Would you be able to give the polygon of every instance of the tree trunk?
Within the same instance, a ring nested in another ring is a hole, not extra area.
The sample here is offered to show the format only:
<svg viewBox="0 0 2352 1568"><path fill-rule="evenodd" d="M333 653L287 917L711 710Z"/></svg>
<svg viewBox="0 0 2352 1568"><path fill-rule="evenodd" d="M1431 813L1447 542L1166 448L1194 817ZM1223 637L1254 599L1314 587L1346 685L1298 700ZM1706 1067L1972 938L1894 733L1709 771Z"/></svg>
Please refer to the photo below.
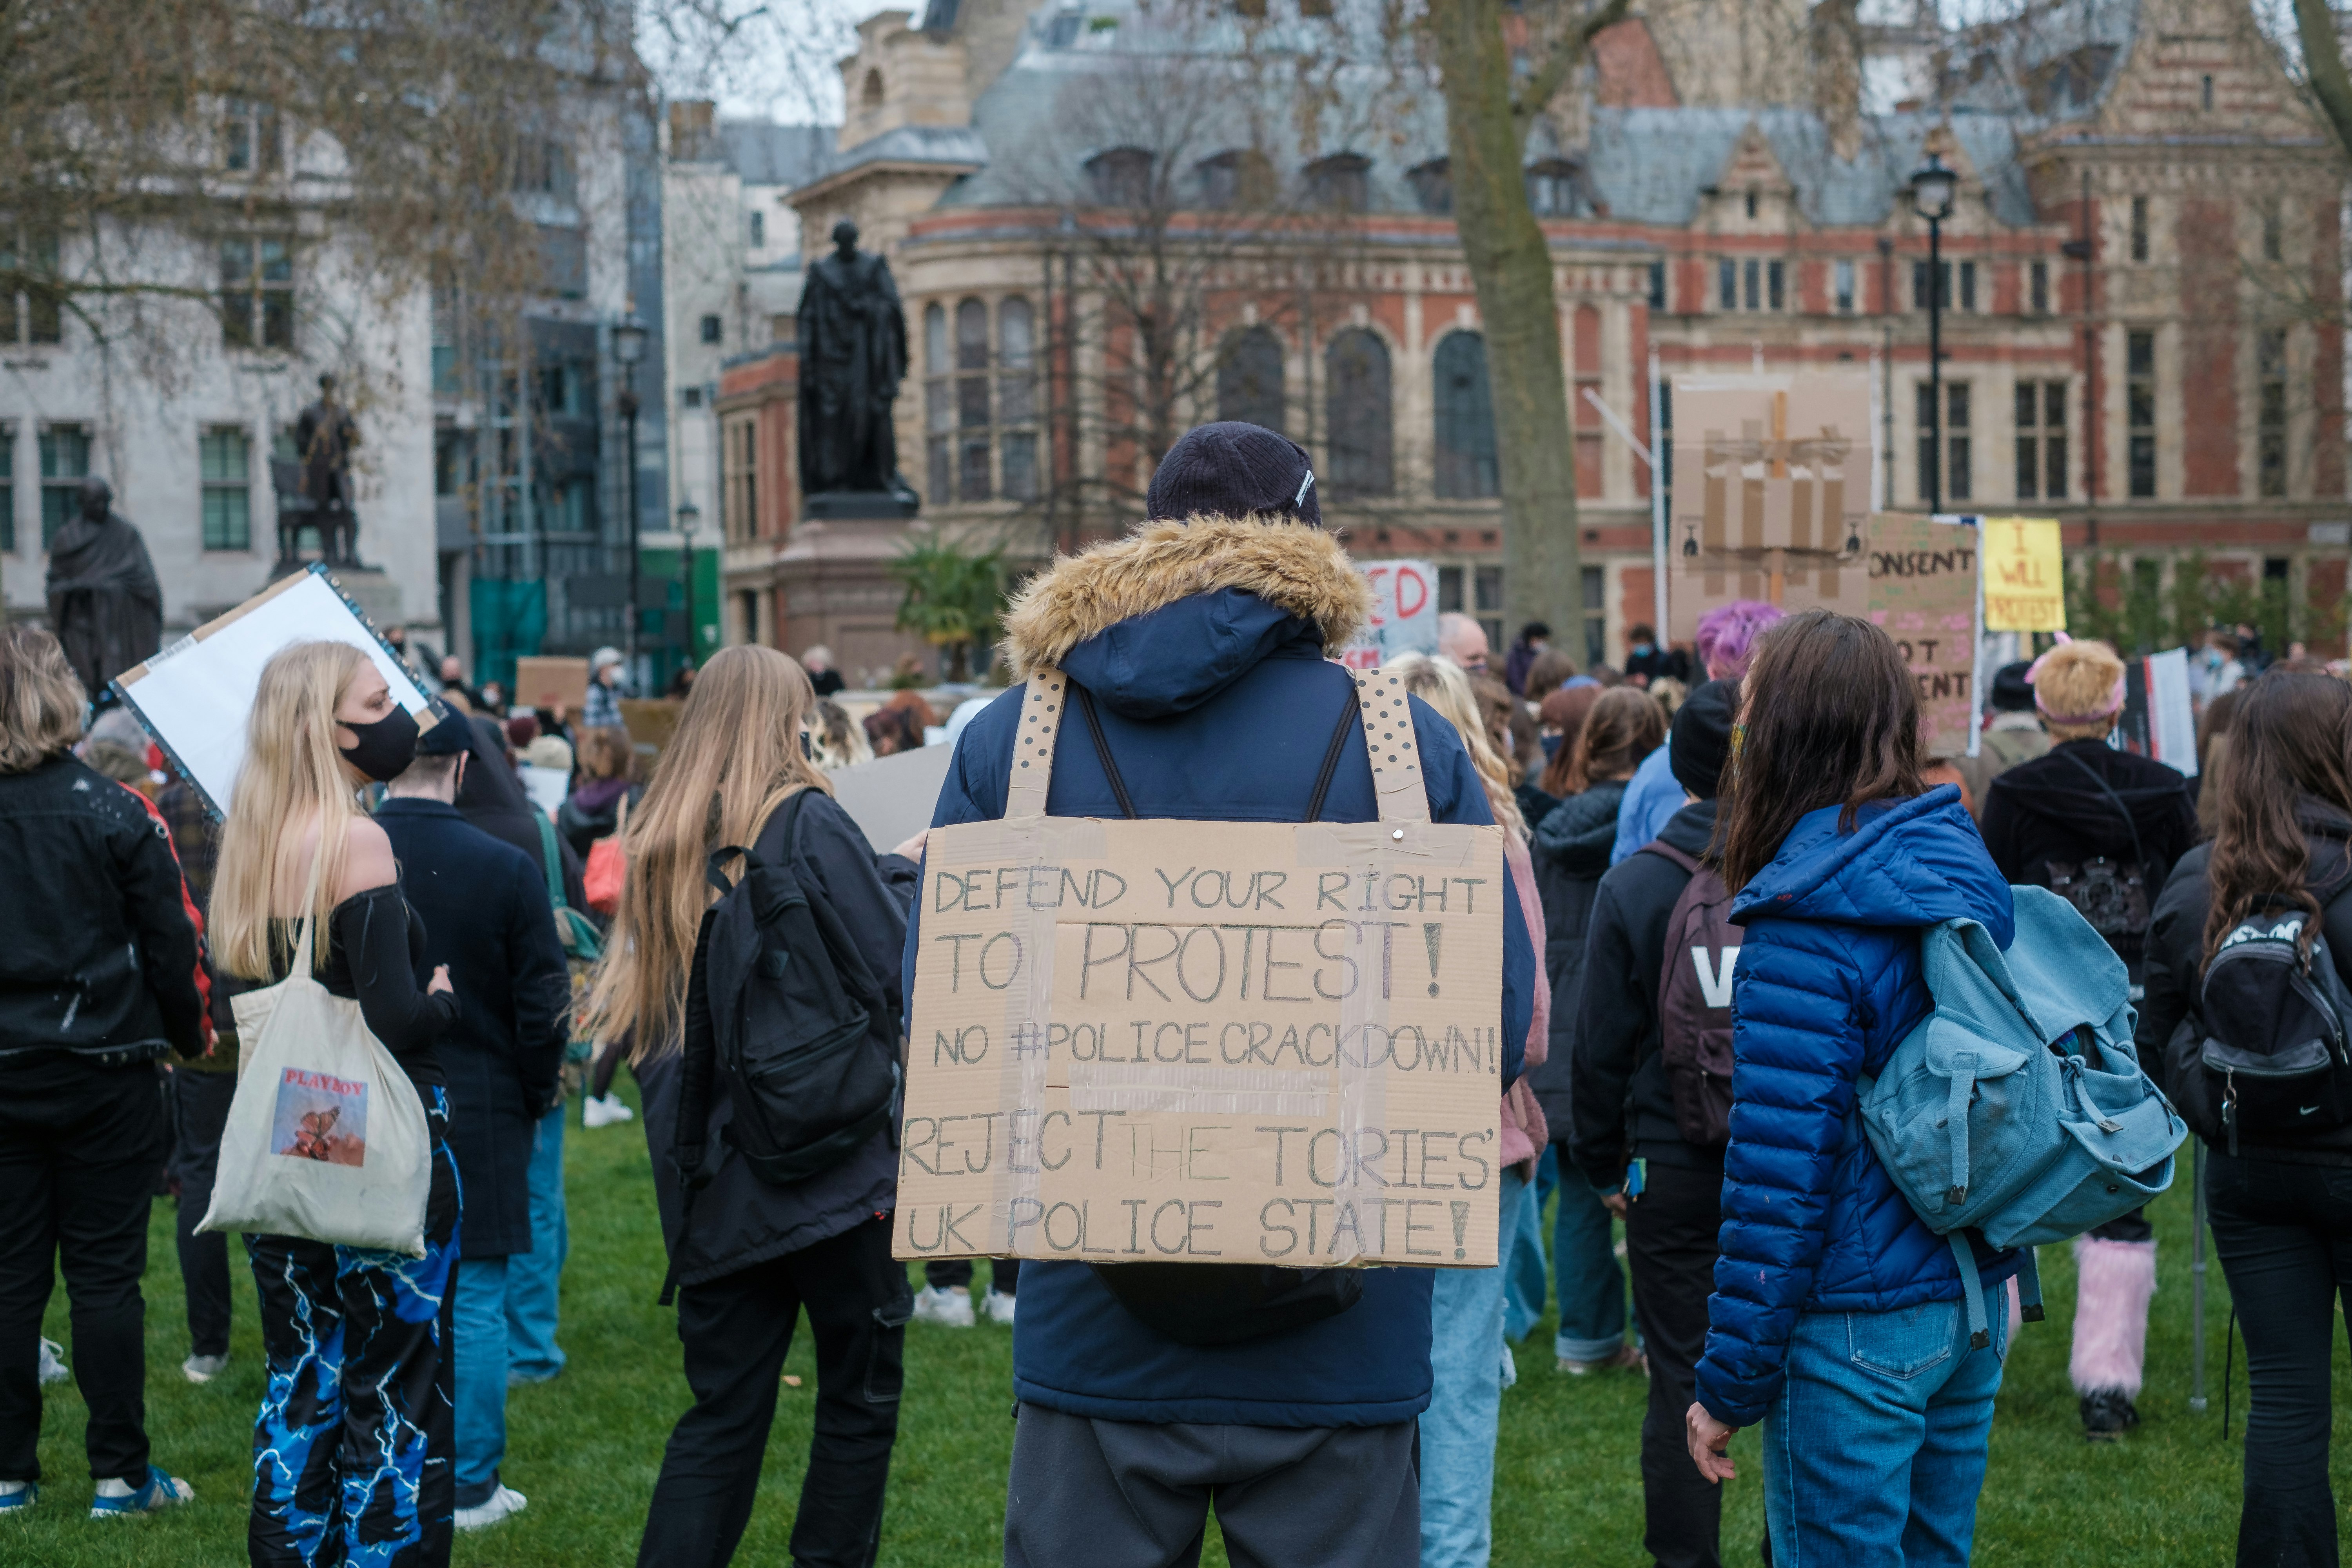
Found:
<svg viewBox="0 0 2352 1568"><path fill-rule="evenodd" d="M2347 74L2336 19L2326 0L2295 0L2294 7L2310 90L2341 149L2352 155L2352 74Z"/></svg>
<svg viewBox="0 0 2352 1568"><path fill-rule="evenodd" d="M1512 67L1498 0L1433 0L1428 16L1446 106L1449 166L1456 226L1473 279L1486 340L1503 508L1506 637L1531 619L1548 623L1559 646L1584 663L1575 451L1566 388L1558 308L1548 244L1528 204L1524 175L1524 132L1514 112Z"/></svg>

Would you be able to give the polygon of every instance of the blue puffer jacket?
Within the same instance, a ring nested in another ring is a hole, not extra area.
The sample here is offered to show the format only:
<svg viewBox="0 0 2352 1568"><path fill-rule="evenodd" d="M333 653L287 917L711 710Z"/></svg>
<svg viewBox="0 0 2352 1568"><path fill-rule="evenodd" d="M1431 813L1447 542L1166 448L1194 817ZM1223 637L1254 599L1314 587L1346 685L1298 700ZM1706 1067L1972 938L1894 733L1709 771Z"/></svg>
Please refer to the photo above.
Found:
<svg viewBox="0 0 2352 1568"><path fill-rule="evenodd" d="M1159 525L1065 562L1024 595L1006 624L1021 668L1056 662L1094 697L1109 749L1140 817L1292 822L1302 819L1336 722L1349 715L1350 731L1321 813L1327 822L1365 822L1379 816L1352 680L1321 657L1361 616L1353 567L1330 536L1305 527L1218 521ZM1147 1423L1212 1423L1302 1427L1385 1425L1415 1416L1431 1396L1431 1275L1425 1269L1368 1268L1363 1297L1349 1310L1302 1328L1232 1345L1191 1348L1162 1336L1127 1310L1085 1263L1031 1260L1022 1268L1013 1377L1019 1399L1086 1417ZM976 716L962 733L933 818L935 826L1002 817L1023 690L1016 687ZM1454 729L1413 699L1430 814L1437 822L1491 823L1482 786ZM1538 966L1516 893L1504 898L1503 1081L1518 1077ZM1046 806L1050 815L1118 817L1121 812L1083 725L1066 727L1057 746ZM913 986L919 921L908 928L904 984Z"/></svg>
<svg viewBox="0 0 2352 1568"><path fill-rule="evenodd" d="M1964 1294L1949 1244L1920 1222L1874 1155L1855 1112L1857 1079L1879 1072L1899 1043L1933 1007L1919 962L1920 930L1959 916L1980 921L2004 950L2013 936L2012 898L1952 785L1906 802L1863 808L1854 832L1840 832L1838 807L1802 816L1770 865L1738 894L1731 918L1747 929L1734 983L1734 1095L1722 1200L1723 1218L1705 1353L1696 1373L1697 1400L1717 1419L1736 1426L1759 1422L1781 1384L1787 1344L1799 1311L1885 1311ZM2017 1253L1990 1251L1972 1232L1980 1275L1989 1288L2016 1272Z"/></svg>

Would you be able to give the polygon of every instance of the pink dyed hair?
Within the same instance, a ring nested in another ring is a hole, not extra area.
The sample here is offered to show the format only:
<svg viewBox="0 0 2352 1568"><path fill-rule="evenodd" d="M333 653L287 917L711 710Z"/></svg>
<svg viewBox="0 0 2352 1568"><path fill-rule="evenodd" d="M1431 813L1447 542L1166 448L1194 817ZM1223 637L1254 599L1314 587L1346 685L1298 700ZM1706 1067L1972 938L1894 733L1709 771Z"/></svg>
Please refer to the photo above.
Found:
<svg viewBox="0 0 2352 1568"><path fill-rule="evenodd" d="M1745 675L1757 640L1763 631L1784 617L1784 611L1761 601L1737 600L1702 614L1696 626L1695 646L1709 679L1736 679Z"/></svg>

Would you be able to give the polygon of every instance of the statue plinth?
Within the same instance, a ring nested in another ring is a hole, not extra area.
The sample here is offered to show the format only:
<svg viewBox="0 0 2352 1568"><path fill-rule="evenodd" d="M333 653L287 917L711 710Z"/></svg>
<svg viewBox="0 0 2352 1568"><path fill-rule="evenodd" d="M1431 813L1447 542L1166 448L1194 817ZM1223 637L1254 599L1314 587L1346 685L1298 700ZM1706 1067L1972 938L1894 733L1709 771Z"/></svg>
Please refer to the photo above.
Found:
<svg viewBox="0 0 2352 1568"><path fill-rule="evenodd" d="M909 492L887 491L834 491L803 497L803 517L810 521L862 520L904 521L914 517L919 508L919 500Z"/></svg>

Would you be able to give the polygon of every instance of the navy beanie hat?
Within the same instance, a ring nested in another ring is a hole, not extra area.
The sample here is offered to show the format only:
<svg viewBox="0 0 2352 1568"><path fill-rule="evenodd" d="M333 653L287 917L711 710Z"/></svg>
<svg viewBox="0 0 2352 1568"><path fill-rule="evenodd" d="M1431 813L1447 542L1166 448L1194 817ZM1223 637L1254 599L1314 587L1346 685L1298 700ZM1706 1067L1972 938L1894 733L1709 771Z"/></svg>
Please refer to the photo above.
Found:
<svg viewBox="0 0 2352 1568"><path fill-rule="evenodd" d="M1677 783L1689 794L1702 800L1714 799L1719 795L1721 777L1729 755L1731 736L1740 683L1737 680L1708 680L1691 692L1674 716L1670 735L1669 766Z"/></svg>
<svg viewBox="0 0 2352 1568"><path fill-rule="evenodd" d="M1147 497L1147 519L1182 521L1202 512L1238 518L1258 513L1285 516L1318 528L1322 520L1308 452L1282 435L1255 424L1226 420L1197 426L1180 437L1156 468Z"/></svg>
<svg viewBox="0 0 2352 1568"><path fill-rule="evenodd" d="M2023 660L2002 667L1996 674L1991 693L1991 705L1996 711L2035 712L2034 690L2027 678L2031 665Z"/></svg>

